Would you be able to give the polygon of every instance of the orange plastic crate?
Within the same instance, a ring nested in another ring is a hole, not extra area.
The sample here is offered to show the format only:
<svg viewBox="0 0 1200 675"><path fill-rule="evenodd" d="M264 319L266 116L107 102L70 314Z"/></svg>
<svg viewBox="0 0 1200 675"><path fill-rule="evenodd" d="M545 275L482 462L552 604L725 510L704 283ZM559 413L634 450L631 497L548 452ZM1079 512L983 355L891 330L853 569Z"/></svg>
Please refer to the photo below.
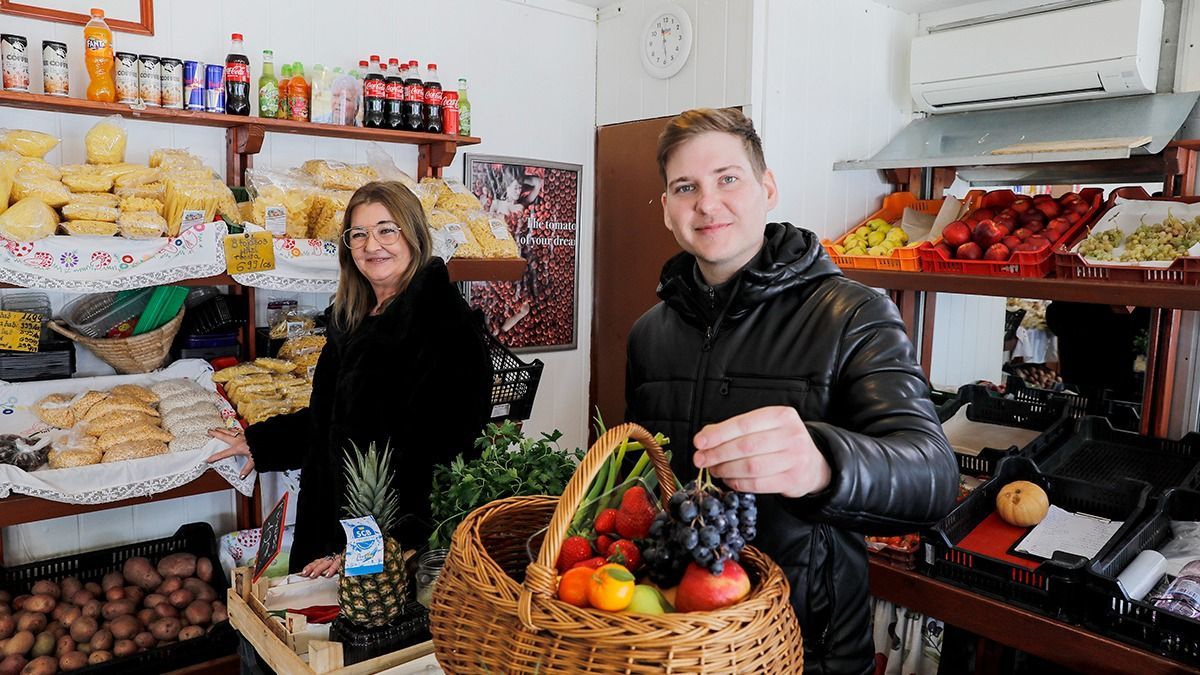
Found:
<svg viewBox="0 0 1200 675"><path fill-rule="evenodd" d="M839 254L833 249L833 245L841 245L852 232L869 221L878 218L894 223L901 219L905 208L912 208L924 213L936 215L945 200L919 200L910 192L897 192L885 197L881 208L846 231L842 236L832 243L826 241L822 243L831 259L842 269L911 271L921 271L921 260L918 250L919 244L913 244L893 250L890 256L849 255Z"/></svg>

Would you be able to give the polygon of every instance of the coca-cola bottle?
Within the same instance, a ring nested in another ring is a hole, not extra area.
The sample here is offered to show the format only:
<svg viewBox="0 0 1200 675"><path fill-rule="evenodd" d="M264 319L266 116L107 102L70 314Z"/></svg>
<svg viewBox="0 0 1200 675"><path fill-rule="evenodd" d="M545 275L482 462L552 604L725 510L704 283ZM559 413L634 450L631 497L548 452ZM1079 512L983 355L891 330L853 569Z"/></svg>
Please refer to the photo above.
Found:
<svg viewBox="0 0 1200 675"><path fill-rule="evenodd" d="M442 133L443 127L442 113L443 91L439 80L436 63L429 63L427 79L424 84L424 106L425 130L431 133Z"/></svg>
<svg viewBox="0 0 1200 675"><path fill-rule="evenodd" d="M363 126L371 128L386 128L387 122L385 107L386 93L386 84L385 79L378 66L380 57L376 55L371 55L371 65L363 81Z"/></svg>
<svg viewBox="0 0 1200 675"><path fill-rule="evenodd" d="M231 49L225 60L225 114L249 116L251 110L249 61L244 52L242 34L233 33L231 37Z"/></svg>
<svg viewBox="0 0 1200 675"><path fill-rule="evenodd" d="M424 87L420 77L419 63L413 59L409 64L408 74L405 79L404 114L404 129L414 131L421 131L425 130L424 113Z"/></svg>
<svg viewBox="0 0 1200 675"><path fill-rule="evenodd" d="M404 81L404 72L408 65L401 66L397 58L390 58L389 63L389 72L386 78L385 94L386 102L386 124L389 129L402 129L404 125L403 103L405 86Z"/></svg>

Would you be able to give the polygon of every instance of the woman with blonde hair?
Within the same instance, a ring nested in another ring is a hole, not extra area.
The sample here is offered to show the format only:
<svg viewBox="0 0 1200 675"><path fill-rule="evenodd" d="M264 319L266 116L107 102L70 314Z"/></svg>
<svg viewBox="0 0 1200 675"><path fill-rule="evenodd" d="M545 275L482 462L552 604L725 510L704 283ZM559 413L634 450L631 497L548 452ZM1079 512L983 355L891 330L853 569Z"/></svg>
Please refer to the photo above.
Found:
<svg viewBox="0 0 1200 675"><path fill-rule="evenodd" d="M244 473L302 468L290 570L310 576L331 576L339 570L345 542L339 522L344 493L342 459L351 442L364 449L371 442L391 445L393 452L393 481L404 517L394 534L405 547L420 547L431 532L429 504L433 465L448 463L459 453L471 455L474 441L489 418L492 368L480 321L449 278L445 262L431 255L432 241L420 201L399 182L372 182L358 189L347 204L339 246L340 280L331 307L326 310L328 340L315 368L310 408L278 416L246 428L245 435L219 430L210 432L230 446L209 458L212 462L231 455L249 456Z"/></svg>

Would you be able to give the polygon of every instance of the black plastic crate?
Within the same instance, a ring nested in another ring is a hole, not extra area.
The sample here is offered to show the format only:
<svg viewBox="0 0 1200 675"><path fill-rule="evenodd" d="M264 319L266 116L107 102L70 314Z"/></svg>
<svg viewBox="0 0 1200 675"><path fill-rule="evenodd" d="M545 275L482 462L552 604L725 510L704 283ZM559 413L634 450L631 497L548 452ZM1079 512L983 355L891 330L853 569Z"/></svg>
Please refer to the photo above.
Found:
<svg viewBox="0 0 1200 675"><path fill-rule="evenodd" d="M238 303L232 302L226 295L215 295L203 301L195 307L187 311L180 329L180 334L187 335L203 335L226 332L237 329L246 323L244 312Z"/></svg>
<svg viewBox="0 0 1200 675"><path fill-rule="evenodd" d="M1150 485L1155 496L1170 488L1178 487L1195 488L1200 481L1200 433L1192 432L1177 441L1143 436L1139 434L1114 429L1106 418L1089 416L1082 419L1075 434L1058 448L1038 454L1034 459L1045 472L1110 486L1122 477L1143 481Z"/></svg>
<svg viewBox="0 0 1200 675"><path fill-rule="evenodd" d="M146 557L153 563L172 553L188 552L212 560L214 572L211 584L217 593L217 598L224 603L229 585L219 561L216 537L210 525L202 522L183 525L170 537L125 545L6 568L0 568L0 586L15 595L27 593L35 581L44 579L57 581L68 576L75 576L82 582L99 582L106 573L121 570L125 561L136 556ZM174 643L74 671L78 673L113 673L141 675L153 675L236 653L237 635L228 620L214 626L201 637Z"/></svg>
<svg viewBox="0 0 1200 675"><path fill-rule="evenodd" d="M1014 374L1010 374L1006 381L1005 396L1020 401L1035 403L1048 403L1053 401L1060 400L1064 402L1068 416L1077 420L1088 415L1103 415L1108 409L1109 400L1103 395L1096 397L1090 397L1066 391L1061 392L1029 386L1018 376Z"/></svg>
<svg viewBox="0 0 1200 675"><path fill-rule="evenodd" d="M47 339L40 343L38 352L0 351L0 381L17 382L70 378L75 371L76 363L75 345L73 341L61 339Z"/></svg>
<svg viewBox="0 0 1200 675"><path fill-rule="evenodd" d="M1172 539L1170 520L1200 521L1200 492L1186 489L1174 489L1165 494L1152 514L1119 541L1118 545L1089 564L1091 593L1084 624L1099 633L1200 667L1200 621L1161 609L1145 599L1132 601L1117 583L1116 578L1134 558L1146 549L1158 549Z"/></svg>
<svg viewBox="0 0 1200 675"><path fill-rule="evenodd" d="M1006 310L1005 314L1004 331L1004 341L1015 339L1017 331L1026 314L1026 309L1020 309L1016 310Z"/></svg>
<svg viewBox="0 0 1200 675"><path fill-rule="evenodd" d="M961 473L974 476L994 476L999 461L1010 454L1028 457L1049 453L1069 436L1073 426L1067 415L1065 402L1060 400L1033 401L1004 398L978 385L967 385L960 388L956 399L938 410L943 423L954 416L963 406L967 406L966 416L970 421L1039 431L1043 433L1023 447L1011 446L1007 448L985 448L976 456L954 452Z"/></svg>
<svg viewBox="0 0 1200 675"><path fill-rule="evenodd" d="M530 363L523 362L517 356L490 333L485 330L493 369L492 404L491 420L495 421L507 419L518 420L528 419L531 413L544 365L540 359L535 359Z"/></svg>
<svg viewBox="0 0 1200 675"><path fill-rule="evenodd" d="M1133 529L1144 512L1150 487L1139 481L1127 480L1116 486L1098 486L1074 479L1045 474L1028 457L1008 456L1001 461L995 476L975 490L923 538L928 547L926 553L932 577L1057 618L1068 620L1078 619L1084 609L1084 599L1080 592L1087 580L1086 569L1088 558L1058 552L1033 571L989 556L959 548L958 544L994 511L996 496L1005 485L1016 480L1031 481L1046 490L1051 504L1072 512L1081 512L1124 522L1122 526L1095 558L1101 558L1114 547Z"/></svg>

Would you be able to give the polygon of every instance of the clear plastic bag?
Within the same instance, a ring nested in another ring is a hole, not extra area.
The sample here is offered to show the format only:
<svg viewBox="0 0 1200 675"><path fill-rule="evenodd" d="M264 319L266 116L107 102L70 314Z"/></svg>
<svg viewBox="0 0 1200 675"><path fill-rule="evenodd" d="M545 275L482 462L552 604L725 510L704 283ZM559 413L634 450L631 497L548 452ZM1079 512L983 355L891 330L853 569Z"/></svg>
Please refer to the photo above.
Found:
<svg viewBox="0 0 1200 675"><path fill-rule="evenodd" d="M18 201L0 215L0 236L17 241L26 242L38 240L55 234L58 224L58 217L53 208L40 199L28 197Z"/></svg>
<svg viewBox="0 0 1200 675"><path fill-rule="evenodd" d="M85 145L88 164L115 164L124 162L127 137L124 119L119 115L112 115L98 121L85 135Z"/></svg>
<svg viewBox="0 0 1200 675"><path fill-rule="evenodd" d="M354 193L349 190L322 190L315 193L309 220L308 237L325 241L337 241L341 236L345 211L349 201Z"/></svg>
<svg viewBox="0 0 1200 675"><path fill-rule="evenodd" d="M72 193L60 180L19 172L13 182L12 199L19 201L28 198L35 198L54 208L59 208L70 202Z"/></svg>
<svg viewBox="0 0 1200 675"><path fill-rule="evenodd" d="M486 258L520 258L520 252L516 242L508 231L505 221L496 217L491 217L481 209L467 213L465 220L471 233L480 247L482 256Z"/></svg>
<svg viewBox="0 0 1200 675"><path fill-rule="evenodd" d="M120 214L119 209L114 207L82 203L69 203L62 207L62 215L68 220L81 220L115 222Z"/></svg>
<svg viewBox="0 0 1200 675"><path fill-rule="evenodd" d="M64 172L61 181L69 188L72 193L101 193L110 191L113 186L113 179L98 172L76 172L68 173Z"/></svg>
<svg viewBox="0 0 1200 675"><path fill-rule="evenodd" d="M483 250L470 228L459 218L448 211L435 209L427 215L431 231L439 231L451 241L457 245L451 257L468 258L484 258Z"/></svg>
<svg viewBox="0 0 1200 675"><path fill-rule="evenodd" d="M378 177L377 171L367 165L353 165L338 161L316 159L307 161L299 168L303 173L311 177L318 187L333 190L355 190Z"/></svg>
<svg viewBox="0 0 1200 675"><path fill-rule="evenodd" d="M160 148L151 152L148 163L151 168L158 167L176 169L205 169L204 164L202 160L185 149L177 148Z"/></svg>
<svg viewBox="0 0 1200 675"><path fill-rule="evenodd" d="M117 221L122 236L131 239L151 239L164 236L167 231L167 222L164 217L152 211L144 211L142 212L122 212Z"/></svg>
<svg viewBox="0 0 1200 675"><path fill-rule="evenodd" d="M419 184L397 166L390 155L377 143L373 142L368 145L366 152L369 166L375 171L379 180L400 182L411 190Z"/></svg>
<svg viewBox="0 0 1200 675"><path fill-rule="evenodd" d="M314 205L317 189L308 176L298 172L253 169L247 171L247 187L252 200L253 222L264 227L276 237L307 238L311 211Z"/></svg>
<svg viewBox="0 0 1200 675"><path fill-rule="evenodd" d="M271 298L268 303L269 315L268 322L270 339L285 339L302 336L311 333L315 328L315 313L310 310L300 308L298 302L293 299L285 299Z"/></svg>
<svg viewBox="0 0 1200 675"><path fill-rule="evenodd" d="M60 139L49 134L36 131L21 129L0 129L0 150L12 150L23 156L41 159L60 143Z"/></svg>

